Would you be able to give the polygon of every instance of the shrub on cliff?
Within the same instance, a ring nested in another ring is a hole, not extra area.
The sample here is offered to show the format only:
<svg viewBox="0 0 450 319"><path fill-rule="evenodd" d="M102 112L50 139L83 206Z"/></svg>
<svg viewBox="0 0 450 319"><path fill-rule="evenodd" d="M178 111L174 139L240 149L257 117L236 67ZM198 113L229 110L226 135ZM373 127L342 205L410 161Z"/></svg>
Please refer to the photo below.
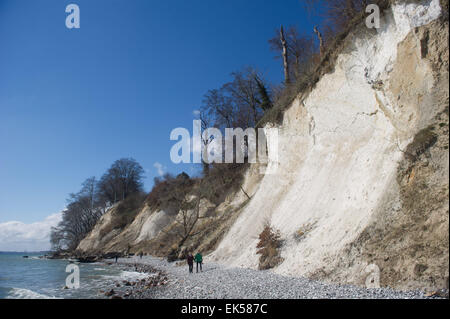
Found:
<svg viewBox="0 0 450 319"><path fill-rule="evenodd" d="M123 201L119 203L115 212L117 219L116 228L123 228L133 222L134 219L141 209L146 197L146 193L140 192L131 195Z"/></svg>
<svg viewBox="0 0 450 319"><path fill-rule="evenodd" d="M177 206L178 198L182 198L187 195L192 188L195 183L195 179L191 179L186 173L182 173L175 177L170 174L166 174L162 177L158 177L154 179L154 186L151 191L148 195L146 199L146 203L152 208L156 209L162 207L173 206L177 210L179 209L178 204Z"/></svg>
<svg viewBox="0 0 450 319"><path fill-rule="evenodd" d="M281 236L278 230L274 230L267 222L265 226L259 237L259 241L257 245L257 254L260 254L259 269L262 270L273 268L280 264L284 260L280 255L280 249L282 246L283 241L281 240Z"/></svg>

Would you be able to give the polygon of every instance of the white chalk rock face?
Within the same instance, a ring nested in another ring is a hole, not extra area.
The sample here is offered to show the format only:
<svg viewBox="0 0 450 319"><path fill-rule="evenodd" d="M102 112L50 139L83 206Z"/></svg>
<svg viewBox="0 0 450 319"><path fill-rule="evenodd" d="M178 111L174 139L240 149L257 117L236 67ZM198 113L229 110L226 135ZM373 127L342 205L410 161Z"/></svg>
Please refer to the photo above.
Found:
<svg viewBox="0 0 450 319"><path fill-rule="evenodd" d="M165 227L171 222L173 218L163 210L160 210L150 215L147 215L145 222L143 222L142 226L136 230L139 231L139 235L135 241L135 243L139 243L146 240L149 240L157 236L161 230ZM141 223L137 222L136 224L138 225Z"/></svg>
<svg viewBox="0 0 450 319"><path fill-rule="evenodd" d="M402 151L421 127L419 123L422 115L433 110L421 110L419 105L398 105L398 97L388 89L396 84L391 82L391 73L397 62L397 47L414 28L429 23L440 16L439 0L434 0L418 4L405 4L395 5L385 14L379 30L360 30L349 39L348 49L338 57L334 72L323 76L306 98L298 98L285 113L283 122L279 129L279 166L276 173L265 175L257 191L218 247L209 257L216 261L232 266L257 268L259 261L256 247L258 239L266 221L279 230L285 242L282 251L283 262L273 271L283 274L298 275L310 275L323 267L334 262L346 245L352 243L368 224L373 214L381 203L386 192L395 182L398 164L403 157ZM423 95L433 85L433 78L428 65L424 62L416 66L416 72L424 74L419 78ZM301 241L294 239L294 233L307 225L311 228L309 232ZM378 83L383 83L384 90L374 87Z"/></svg>

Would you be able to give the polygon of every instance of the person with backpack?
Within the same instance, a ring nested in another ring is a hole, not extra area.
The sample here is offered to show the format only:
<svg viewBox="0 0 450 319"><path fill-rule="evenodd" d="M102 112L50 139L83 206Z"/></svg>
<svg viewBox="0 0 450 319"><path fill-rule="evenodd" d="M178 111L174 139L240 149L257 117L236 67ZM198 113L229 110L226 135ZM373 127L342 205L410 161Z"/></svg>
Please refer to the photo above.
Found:
<svg viewBox="0 0 450 319"><path fill-rule="evenodd" d="M190 253L187 256L187 261L189 268L189 273L193 273L193 266L194 258L192 254L193 253L188 252Z"/></svg>
<svg viewBox="0 0 450 319"><path fill-rule="evenodd" d="M200 264L200 270L202 273L202 263L203 261L202 256L200 252L198 252L195 256L194 261L195 259L196 265L196 271L198 274L199 266Z"/></svg>

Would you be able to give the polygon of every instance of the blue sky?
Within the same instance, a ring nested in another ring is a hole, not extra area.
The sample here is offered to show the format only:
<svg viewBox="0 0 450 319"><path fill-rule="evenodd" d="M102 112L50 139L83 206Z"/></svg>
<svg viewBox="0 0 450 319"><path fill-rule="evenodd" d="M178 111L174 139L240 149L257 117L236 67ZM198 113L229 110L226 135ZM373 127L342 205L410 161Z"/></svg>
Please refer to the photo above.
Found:
<svg viewBox="0 0 450 319"><path fill-rule="evenodd" d="M176 173L185 170L190 174L192 168L171 164L169 154L173 142L169 140L170 131L177 127L185 127L191 130L194 110L201 104L203 94L209 89L215 88L230 80L230 73L247 65L256 66L271 82L279 82L282 78L281 61L274 58L267 42L279 25L295 25L309 32L317 22L307 14L299 0L268 1L252 0L207 0L179 1L125 0L79 0L75 1L53 0L0 0L0 223L14 220L29 223L37 222L63 209L68 193L78 191L82 182L89 176L100 176L117 158L133 157L147 170L145 188L149 190L158 171L154 163L161 163L165 171ZM81 13L81 28L69 30L65 26L65 8L70 2L79 5Z"/></svg>

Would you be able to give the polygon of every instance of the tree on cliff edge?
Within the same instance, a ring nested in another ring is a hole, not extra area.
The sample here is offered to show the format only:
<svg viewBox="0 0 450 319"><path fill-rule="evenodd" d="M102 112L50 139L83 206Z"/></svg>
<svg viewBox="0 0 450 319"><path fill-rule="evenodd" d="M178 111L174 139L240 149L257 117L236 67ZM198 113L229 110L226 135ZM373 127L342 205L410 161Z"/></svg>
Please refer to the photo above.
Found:
<svg viewBox="0 0 450 319"><path fill-rule="evenodd" d="M104 202L108 202L112 204L125 199L131 194L143 191L143 184L144 170L140 164L135 160L131 158L125 158L115 161L105 174L101 177L98 187L99 196Z"/></svg>
<svg viewBox="0 0 450 319"><path fill-rule="evenodd" d="M74 250L78 245L94 227L101 216L105 213L107 206L129 198L133 200L131 195L143 192L143 181L144 171L140 164L133 159L126 158L115 161L98 183L95 177L91 177L84 182L81 189L78 193L70 194L68 199L66 208L63 212L62 220L57 227L52 227L50 239L53 250L57 251L62 250Z"/></svg>

